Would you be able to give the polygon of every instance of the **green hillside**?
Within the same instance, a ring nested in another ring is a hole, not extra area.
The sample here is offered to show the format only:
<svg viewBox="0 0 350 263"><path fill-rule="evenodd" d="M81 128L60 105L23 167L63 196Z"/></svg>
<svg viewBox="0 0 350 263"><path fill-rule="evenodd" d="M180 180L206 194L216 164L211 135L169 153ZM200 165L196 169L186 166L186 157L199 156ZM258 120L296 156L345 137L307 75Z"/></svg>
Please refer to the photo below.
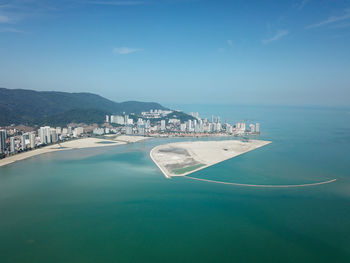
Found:
<svg viewBox="0 0 350 263"><path fill-rule="evenodd" d="M47 91L40 91L17 89L10 89L0 88L0 126L15 124L23 124L27 125L40 124L46 121L52 123L52 125L60 123L61 125L72 121L85 123L94 122L98 123L103 122L105 114L132 113L139 114L143 111L147 111L151 109L167 109L156 102L145 102L131 101L118 103L107 99L98 95L89 93L74 93Z"/></svg>

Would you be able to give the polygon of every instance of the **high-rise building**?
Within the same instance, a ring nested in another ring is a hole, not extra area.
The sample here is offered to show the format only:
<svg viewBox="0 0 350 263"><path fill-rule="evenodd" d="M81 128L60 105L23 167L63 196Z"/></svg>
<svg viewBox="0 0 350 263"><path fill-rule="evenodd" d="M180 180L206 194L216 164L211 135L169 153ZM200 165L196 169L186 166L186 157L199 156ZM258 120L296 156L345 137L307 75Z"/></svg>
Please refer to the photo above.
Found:
<svg viewBox="0 0 350 263"><path fill-rule="evenodd" d="M105 122L108 123L109 123L109 115L106 115L106 119Z"/></svg>
<svg viewBox="0 0 350 263"><path fill-rule="evenodd" d="M126 134L129 135L133 135L133 125L129 124L127 124L126 127Z"/></svg>
<svg viewBox="0 0 350 263"><path fill-rule="evenodd" d="M47 144L51 143L51 130L50 126L46 126L44 127L40 127L38 134L39 132L39 135L41 144Z"/></svg>
<svg viewBox="0 0 350 263"><path fill-rule="evenodd" d="M249 127L251 133L255 133L256 129L255 130L255 125L254 124L250 124Z"/></svg>
<svg viewBox="0 0 350 263"><path fill-rule="evenodd" d="M183 132L187 131L186 130L186 123L182 123L181 125L180 123L180 130Z"/></svg>
<svg viewBox="0 0 350 263"><path fill-rule="evenodd" d="M221 123L219 122L217 122L215 126L216 126L216 129L214 129L218 132L222 131L221 130Z"/></svg>
<svg viewBox="0 0 350 263"><path fill-rule="evenodd" d="M111 120L112 123L117 123L115 124L123 125L125 124L125 120L123 116L115 115L113 115L112 117L111 115L111 119L113 117L113 122L112 119Z"/></svg>
<svg viewBox="0 0 350 263"><path fill-rule="evenodd" d="M226 132L230 134L232 134L233 130L232 126L231 125L227 123L226 126Z"/></svg>
<svg viewBox="0 0 350 263"><path fill-rule="evenodd" d="M187 127L188 132L192 132L193 128L192 127L192 120L188 120Z"/></svg>
<svg viewBox="0 0 350 263"><path fill-rule="evenodd" d="M15 152L15 139L16 138L12 137L10 139L10 152L13 153Z"/></svg>
<svg viewBox="0 0 350 263"><path fill-rule="evenodd" d="M58 137L56 131L56 129L52 128L50 130L51 137L51 141L52 143L56 143L58 141Z"/></svg>
<svg viewBox="0 0 350 263"><path fill-rule="evenodd" d="M23 152L26 148L25 135L22 135L21 138L21 149Z"/></svg>
<svg viewBox="0 0 350 263"><path fill-rule="evenodd" d="M150 129L151 127L151 125L150 120L147 120L145 126L146 129Z"/></svg>
<svg viewBox="0 0 350 263"><path fill-rule="evenodd" d="M78 127L74 129L73 133L73 137L77 137L81 136L84 132L84 128L82 127Z"/></svg>
<svg viewBox="0 0 350 263"><path fill-rule="evenodd" d="M256 123L255 127L255 131L256 133L260 133L260 123Z"/></svg>
<svg viewBox="0 0 350 263"><path fill-rule="evenodd" d="M5 153L6 149L6 142L7 134L6 130L0 130L0 153Z"/></svg>
<svg viewBox="0 0 350 263"><path fill-rule="evenodd" d="M166 128L166 124L165 120L161 120L161 126L160 128L163 132Z"/></svg>
<svg viewBox="0 0 350 263"><path fill-rule="evenodd" d="M30 132L29 136L30 144L30 148L33 148L31 149L35 148L36 142L35 144L35 139L36 137L34 132Z"/></svg>
<svg viewBox="0 0 350 263"><path fill-rule="evenodd" d="M124 115L124 123L125 125L130 124L128 122L129 116L128 115Z"/></svg>
<svg viewBox="0 0 350 263"><path fill-rule="evenodd" d="M61 127L56 127L56 133L57 135L61 135L62 134L62 130Z"/></svg>
<svg viewBox="0 0 350 263"><path fill-rule="evenodd" d="M139 136L140 135L145 135L145 124L138 124L137 128Z"/></svg>
<svg viewBox="0 0 350 263"><path fill-rule="evenodd" d="M200 133L204 132L204 128L203 121L201 118L199 121L199 132L202 132Z"/></svg>

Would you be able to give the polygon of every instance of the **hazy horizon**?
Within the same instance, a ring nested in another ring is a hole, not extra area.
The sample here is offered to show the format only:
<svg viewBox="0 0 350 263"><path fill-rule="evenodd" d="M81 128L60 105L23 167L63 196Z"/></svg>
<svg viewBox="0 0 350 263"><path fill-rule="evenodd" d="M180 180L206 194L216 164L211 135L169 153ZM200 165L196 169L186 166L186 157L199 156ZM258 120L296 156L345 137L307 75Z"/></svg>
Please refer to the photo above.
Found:
<svg viewBox="0 0 350 263"><path fill-rule="evenodd" d="M62 1L22 0L6 1L0 0L0 87L12 89L29 89L50 91L91 92L115 101L154 101L163 104L190 104L194 103L217 104L316 106L346 107L350 106L350 34L350 1L320 1L306 0L284 1L219 1L200 0L128 1L91 1L85 0Z"/></svg>

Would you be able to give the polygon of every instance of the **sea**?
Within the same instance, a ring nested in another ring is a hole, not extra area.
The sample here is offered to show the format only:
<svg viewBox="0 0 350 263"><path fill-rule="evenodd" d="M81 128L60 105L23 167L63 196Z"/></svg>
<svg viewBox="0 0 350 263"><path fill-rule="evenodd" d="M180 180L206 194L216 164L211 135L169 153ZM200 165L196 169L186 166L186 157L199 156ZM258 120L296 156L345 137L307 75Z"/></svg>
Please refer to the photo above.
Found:
<svg viewBox="0 0 350 263"><path fill-rule="evenodd" d="M188 112L199 112L201 117L220 116L223 121L236 122L260 123L261 135L255 138L270 140L271 144L194 173L194 177L212 180L248 184L265 184L272 185L303 184L336 179L333 183L309 187L291 188L259 188L219 184L194 180L184 177L166 179L150 158L149 153L154 146L170 142L199 139L186 139L174 138L152 139L127 145L65 151L41 155L12 164L0 168L0 263L45 263L148 262L314 262L345 263L350 262L350 109L341 108L267 106L197 105L175 105Z"/></svg>

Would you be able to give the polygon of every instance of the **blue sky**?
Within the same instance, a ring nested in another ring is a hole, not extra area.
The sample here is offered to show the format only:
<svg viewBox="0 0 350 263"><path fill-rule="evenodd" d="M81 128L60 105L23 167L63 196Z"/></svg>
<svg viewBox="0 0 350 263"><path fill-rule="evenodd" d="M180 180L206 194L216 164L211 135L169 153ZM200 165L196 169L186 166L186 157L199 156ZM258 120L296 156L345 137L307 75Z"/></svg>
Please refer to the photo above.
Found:
<svg viewBox="0 0 350 263"><path fill-rule="evenodd" d="M96 93L116 101L134 100L155 101L162 103L265 104L350 106L350 1L323 0L259 1L179 0L71 0L51 1L29 0L0 0L0 87L78 92L86 91Z"/></svg>

